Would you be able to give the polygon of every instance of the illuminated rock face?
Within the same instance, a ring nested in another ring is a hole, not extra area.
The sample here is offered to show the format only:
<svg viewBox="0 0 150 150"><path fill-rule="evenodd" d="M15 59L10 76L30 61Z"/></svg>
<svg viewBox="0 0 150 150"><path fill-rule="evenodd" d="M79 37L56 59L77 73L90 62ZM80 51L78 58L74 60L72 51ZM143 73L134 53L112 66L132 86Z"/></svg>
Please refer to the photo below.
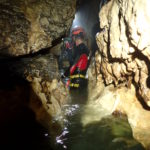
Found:
<svg viewBox="0 0 150 150"><path fill-rule="evenodd" d="M56 58L51 54L46 54L48 55L38 57L34 57L34 61L31 61L24 65L24 76L25 78L30 84L31 89L29 101L29 107L33 110L36 115L36 119L42 124L48 128L50 128L52 124L52 118L54 118L60 115L61 113L62 106L68 102L69 98L68 90L65 87L60 78L58 71L58 66Z"/></svg>
<svg viewBox="0 0 150 150"><path fill-rule="evenodd" d="M36 52L37 51L44 48L51 47L52 45L52 41L56 40L57 39L66 34L70 27L72 23L74 17L75 11L75 7L76 1L65 0L59 1L61 0L37 0L39 1L31 0L22 0L18 1L14 0L8 1L10 0L0 0L0 38L0 54L3 55L12 55L14 56L23 55Z"/></svg>
<svg viewBox="0 0 150 150"><path fill-rule="evenodd" d="M96 54L95 61L96 59L96 72L92 66L90 72L92 75L90 76L97 76L97 86L94 90L98 92L93 93L95 101L91 101L89 106L96 106L92 103L100 104L101 107L104 108L107 113L105 114L111 114L116 111L120 113L126 114L129 122L131 126L133 132L133 136L147 148L149 148L150 144L149 137L150 139L150 128L149 124L150 114L149 108L150 104L150 80L149 76L150 72L150 49L149 51L150 39L149 37L150 33L150 11L149 7L150 5L150 1L144 0L110 0L102 7L99 14L101 31L96 36L96 38L99 49ZM102 81L104 82L107 87L101 88L103 84ZM89 121L90 117L86 120ZM98 104L97 108L100 108ZM97 112L99 111L95 109Z"/></svg>
<svg viewBox="0 0 150 150"><path fill-rule="evenodd" d="M51 124L50 120L58 115L60 115L61 111L62 105L67 103L69 98L69 95L67 89L65 89L64 84L61 82L60 77L58 72L58 68L57 59L52 54L48 54L44 56L34 57L34 60L32 60L28 61L25 65L26 60L24 58L24 66L20 67L24 69L23 77L30 83L31 91L31 92L29 100L29 105L35 113L36 115L36 119L41 123L47 126Z"/></svg>
<svg viewBox="0 0 150 150"><path fill-rule="evenodd" d="M100 28L103 30L99 33L98 33L96 38L99 49L101 55L98 55L97 60L99 64L100 68L99 68L107 85L112 83L118 86L120 82L127 83L126 86L130 87L131 82L134 82L137 89L137 94L141 96L147 105L150 106L150 91L149 86L150 82L149 78L150 70L150 51L149 47L150 43L150 37L149 39L150 31L150 1L144 0L132 0L134 1L126 0L111 0L106 3L102 8L99 14L100 20Z"/></svg>

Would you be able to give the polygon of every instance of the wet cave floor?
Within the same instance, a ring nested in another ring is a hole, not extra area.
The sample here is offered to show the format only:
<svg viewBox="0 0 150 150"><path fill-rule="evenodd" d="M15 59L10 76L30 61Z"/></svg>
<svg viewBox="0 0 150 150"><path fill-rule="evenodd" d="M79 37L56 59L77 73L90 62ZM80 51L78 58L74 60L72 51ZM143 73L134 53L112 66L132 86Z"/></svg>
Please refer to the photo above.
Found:
<svg viewBox="0 0 150 150"><path fill-rule="evenodd" d="M84 111L86 104L87 93L86 89L81 91L73 91L71 92L72 98L70 104L64 106L63 109L63 117L60 116L57 120L58 121L63 121L63 125L64 125L60 134L56 136L52 139L53 143L53 148L57 150L67 149L70 150L142 150L144 149L141 144L136 141L133 137L131 128L125 116L108 116L98 121L95 121L85 126L81 123L82 117L85 112ZM105 111L103 110L100 112L102 113Z"/></svg>
<svg viewBox="0 0 150 150"><path fill-rule="evenodd" d="M4 101L7 99L1 99L0 106L0 149L4 149L3 150L12 148L16 150L22 149L23 150L31 149L40 150L61 150L65 149L72 150L143 150L144 148L133 138L131 129L129 125L126 117L122 116L117 117L113 116L109 116L105 118L103 118L99 121L93 122L84 126L81 122L82 117L85 112L84 111L87 101L87 94L88 94L86 90L80 91L76 90L70 92L71 96L71 100L69 104L63 106L62 110L62 114L53 120L54 124L60 123L63 127L57 129L58 126L56 126L56 134L53 130L53 134L39 124L35 119L34 113L22 103L14 104L15 100L12 95L8 91L8 95L2 96L5 97L10 98L10 101ZM23 87L23 92L27 88Z"/></svg>

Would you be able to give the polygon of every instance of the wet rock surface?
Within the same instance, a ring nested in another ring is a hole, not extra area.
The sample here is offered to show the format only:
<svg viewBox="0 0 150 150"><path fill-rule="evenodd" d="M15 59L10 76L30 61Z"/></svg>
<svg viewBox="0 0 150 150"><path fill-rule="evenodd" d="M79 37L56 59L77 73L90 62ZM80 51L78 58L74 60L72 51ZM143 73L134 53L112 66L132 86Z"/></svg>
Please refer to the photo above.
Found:
<svg viewBox="0 0 150 150"><path fill-rule="evenodd" d="M122 82L126 82L128 87L130 87L131 82L134 82L137 88L137 92L141 97L145 101L146 105L150 106L150 99L149 78L150 62L149 47L150 39L149 41L150 25L149 21L150 19L149 13L150 9L148 7L150 2L145 0L143 1L139 0L137 1L121 0L123 1L113 0L106 3L102 8L99 15L100 19L100 28L103 30L97 34L97 43L99 47L99 52L100 54L98 59L100 59L100 70L103 75L105 82L107 85L112 83L116 85Z"/></svg>
<svg viewBox="0 0 150 150"><path fill-rule="evenodd" d="M12 1L6 0L0 0L0 37L1 35L0 44L0 55L9 55L14 56L23 55L36 52L44 48L51 47L53 41L63 36L68 32L74 18L76 1L64 0L61 1L59 0L54 1L52 0L49 1L45 0L36 1L32 0L23 0L19 1L13 0Z"/></svg>
<svg viewBox="0 0 150 150"><path fill-rule="evenodd" d="M21 104L21 106L25 106L31 109L35 114L36 120L49 129L52 125L52 119L61 113L61 111L62 105L66 104L68 102L69 98L67 89L65 89L64 85L61 80L58 71L57 59L56 58L53 54L49 53L48 53L44 55L38 54L38 55L15 59L7 59L2 61L0 66L1 66L2 71L0 80L1 86L1 90L0 88L2 98L5 99L5 103L4 108L6 107L7 101L9 101L9 96L4 96L8 94L5 93L11 93L12 100L15 105L19 107ZM17 95L20 95L20 97L16 98ZM23 95L23 99L19 98L22 97ZM23 90L25 87L25 91ZM8 102L8 106L9 108L9 104ZM10 103L10 107L12 107L11 105ZM0 102L4 102L4 99L3 101Z"/></svg>
<svg viewBox="0 0 150 150"><path fill-rule="evenodd" d="M54 56L53 54L48 54L42 57L40 56L34 57L33 62L29 63L28 61L27 65L24 70L24 75L27 81L30 82L31 87L31 91L30 104L29 104L32 109L36 114L37 120L43 123L47 124L47 127L51 125L53 117L55 117L58 115L60 115L62 106L68 102L69 98L67 89L65 89L64 85L61 80L58 71L58 67L57 60Z"/></svg>
<svg viewBox="0 0 150 150"><path fill-rule="evenodd" d="M149 140L150 136L149 130L150 128L148 121L150 117L149 107L150 99L149 92L150 94L149 81L150 60L149 51L149 44L150 42L148 37L150 30L149 17L149 2L145 0L146 1L136 0L138 1L112 0L106 3L101 9L99 14L100 20L100 25L101 31L97 34L96 38L99 49L96 53L95 62L91 63L90 73L91 77L96 77L97 83L94 87L90 92L93 90L92 94L89 94L91 98L95 100L87 105L87 110L91 109L91 118L85 117L83 121L95 120L100 119L103 115L99 115L93 118L92 112L96 114L100 114L100 107L104 108L106 112L104 116L113 113L124 114L126 115L131 126L133 132L133 136L145 147L149 150L150 144Z"/></svg>
<svg viewBox="0 0 150 150"><path fill-rule="evenodd" d="M32 110L35 114L35 118L41 123L47 127L51 126L52 118L59 114L61 111L61 106L68 101L68 92L61 81L58 71L57 59L52 53L56 53L49 49L53 47L54 50L55 46L59 54L61 48L55 45L60 44L61 38L67 34L71 26L74 16L76 8L76 1L64 0L62 1L58 0L52 1L54 0L42 0L38 1L32 0L23 0L19 1L13 0L12 1L6 0L0 0L0 37L0 66L1 70L0 79L0 93L3 100L2 102L2 106L7 107L7 106L4 102L10 101L9 95L11 95L12 99L12 103L17 103L15 104L19 109L20 103L27 108ZM7 93L12 93L7 96L6 97ZM21 96L22 98L24 93L24 97L21 101ZM24 92L24 88L26 89L25 93ZM16 95L19 95L17 99ZM10 102L10 108L12 107ZM11 111L9 114L11 117Z"/></svg>

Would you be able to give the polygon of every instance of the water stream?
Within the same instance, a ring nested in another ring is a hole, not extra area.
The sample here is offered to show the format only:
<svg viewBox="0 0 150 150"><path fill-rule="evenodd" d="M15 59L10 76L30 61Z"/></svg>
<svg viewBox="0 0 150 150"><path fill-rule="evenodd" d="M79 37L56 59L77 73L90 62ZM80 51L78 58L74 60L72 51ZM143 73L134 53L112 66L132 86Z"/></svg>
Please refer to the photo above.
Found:
<svg viewBox="0 0 150 150"><path fill-rule="evenodd" d="M61 133L55 136L53 140L53 148L57 150L61 150L65 149L70 150L142 150L144 149L141 144L136 141L133 137L132 135L132 131L126 117L122 116L121 117L109 116L105 117L98 121L90 123L85 126L81 123L81 118L84 112L84 109L86 105L86 95L85 91L74 91L70 94L72 94L72 98L70 104L64 106L63 109L63 116L59 117L57 121L62 121L63 123L63 127ZM100 113L103 113L103 109L102 112Z"/></svg>

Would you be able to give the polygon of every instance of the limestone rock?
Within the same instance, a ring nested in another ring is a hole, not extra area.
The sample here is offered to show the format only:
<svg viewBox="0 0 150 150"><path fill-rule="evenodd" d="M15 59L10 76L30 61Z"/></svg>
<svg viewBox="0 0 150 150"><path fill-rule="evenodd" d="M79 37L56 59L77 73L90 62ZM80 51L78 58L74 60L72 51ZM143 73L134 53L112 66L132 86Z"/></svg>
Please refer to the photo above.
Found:
<svg viewBox="0 0 150 150"><path fill-rule="evenodd" d="M55 79L54 78L51 82L49 81L42 81L41 78L36 78L35 76L31 82L31 89L30 101L29 105L31 109L35 112L36 116L36 118L39 122L45 126L50 129L50 128L52 125L52 121L54 117L56 117L61 114L61 111L62 105L66 104L68 100L68 94L64 87L63 83L60 83L62 82Z"/></svg>
<svg viewBox="0 0 150 150"><path fill-rule="evenodd" d="M52 119L57 116L60 115L62 106L68 102L69 98L68 90L65 87L60 78L58 71L58 66L56 58L51 54L46 54L48 55L34 57L34 60L30 62L29 60L26 66L24 66L25 73L24 71L24 76L29 83L30 83L31 89L31 94L30 98L29 103L30 108L35 112L37 120L44 125L49 128L52 124Z"/></svg>
<svg viewBox="0 0 150 150"><path fill-rule="evenodd" d="M20 88L20 93L22 93L21 97L22 96L26 96L25 100L27 104L25 104L26 106L31 108L35 114L36 119L43 125L49 129L52 125L52 119L61 113L61 110L62 106L68 102L69 98L68 90L65 87L60 78L58 71L58 66L56 57L53 54L49 53L48 54L42 55L40 54L28 57L19 58L11 59L3 60L0 64L1 69L0 80L0 87L2 88L6 87L10 88L10 90L17 86L20 87L20 83L24 87L27 83L27 87L25 91ZM19 96L17 96L17 92L13 92L15 96L15 97L19 97L19 102L24 104L24 99ZM9 99L5 99L6 102L9 101L10 97L7 98ZM7 89L4 89L5 93L7 93ZM27 92L29 93L27 95L26 92ZM24 92L25 94L23 95Z"/></svg>
<svg viewBox="0 0 150 150"><path fill-rule="evenodd" d="M127 86L130 81L134 81L137 88L137 93L140 94L148 106L150 106L150 97L149 93L150 93L149 85L150 81L149 82L150 58L150 53L149 49L150 41L149 34L150 36L150 11L149 7L150 5L150 1L144 0L132 0L134 1L126 0L111 0L106 3L101 9L99 14L100 20L100 28L103 30L97 34L96 38L99 49L101 55L97 56L96 59L100 66L97 70L100 70L107 85L112 83L117 86L120 82L127 82ZM99 64L99 59L101 61Z"/></svg>
<svg viewBox="0 0 150 150"><path fill-rule="evenodd" d="M150 128L148 120L150 119L150 114L149 110L150 102L150 79L149 75L150 71L150 53L149 49L150 41L149 37L150 33L150 21L149 23L150 16L150 12L149 5L150 7L150 2L146 0L132 0L134 1L126 0L111 0L106 3L101 9L99 14L101 31L96 36L97 44L99 48L95 58L96 60L96 66L97 74L92 76L97 76L97 83L95 88L91 89L90 94L89 101L85 109L85 112L82 118L83 125L90 123L91 120L96 121L107 115L111 114L117 111L118 112L126 115L133 131L133 135L145 148L149 149L150 145L149 138L150 138L150 134L149 130ZM107 86L103 88L103 82ZM92 74L93 69L89 70ZM86 111L90 110L90 114Z"/></svg>
<svg viewBox="0 0 150 150"><path fill-rule="evenodd" d="M74 18L76 1L65 0L59 1L61 0L54 0L56 1L50 0L40 0L36 1L32 0L19 0L21 1L14 0L8 1L10 0L0 0L0 38L0 54L3 55L10 55L14 56L23 55L36 52L44 48L50 47L52 46L52 42L57 39L66 34L71 26L73 18Z"/></svg>

